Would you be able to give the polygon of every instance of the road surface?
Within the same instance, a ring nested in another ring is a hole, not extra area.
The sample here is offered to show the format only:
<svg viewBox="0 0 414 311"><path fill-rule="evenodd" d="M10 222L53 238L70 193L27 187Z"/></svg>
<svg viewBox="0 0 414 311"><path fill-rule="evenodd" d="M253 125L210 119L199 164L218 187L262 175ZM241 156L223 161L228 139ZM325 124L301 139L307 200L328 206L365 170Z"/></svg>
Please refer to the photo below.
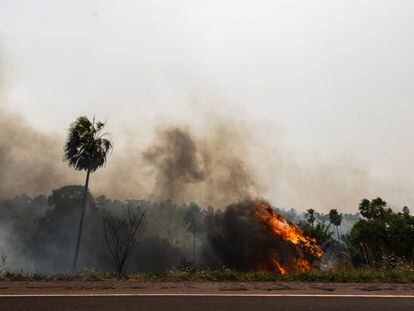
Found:
<svg viewBox="0 0 414 311"><path fill-rule="evenodd" d="M414 284L402 285L374 284L338 284L316 283L198 283L189 282L171 283L155 283L131 281L109 281L43 282L0 282L0 310L12 311L17 310L43 311L54 310L98 310L102 311L111 310L123 311L136 310L175 310L179 311L194 310L200 311L219 310L255 311L260 310L316 310L320 311L327 310L379 311L386 310L414 310Z"/></svg>

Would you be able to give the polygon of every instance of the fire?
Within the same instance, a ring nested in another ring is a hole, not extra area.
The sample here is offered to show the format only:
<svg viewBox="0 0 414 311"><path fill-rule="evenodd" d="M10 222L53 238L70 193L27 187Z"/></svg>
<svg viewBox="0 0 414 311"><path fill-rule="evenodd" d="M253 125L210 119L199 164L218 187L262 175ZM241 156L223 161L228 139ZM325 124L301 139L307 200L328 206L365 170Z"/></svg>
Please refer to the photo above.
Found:
<svg viewBox="0 0 414 311"><path fill-rule="evenodd" d="M276 253L272 254L268 260L272 263L271 268L272 272L277 272L282 275L285 275L289 272L297 271L301 272L312 271L312 264L305 258L305 254L307 253L314 257L319 258L323 257L323 252L317 244L316 240L306 236L301 229L288 223L286 219L275 213L274 209L267 203L260 200L255 200L255 210L254 215L261 223L265 225L270 232L276 237L284 240L292 244L296 248L298 255L296 258L292 259L287 264L282 265Z"/></svg>
<svg viewBox="0 0 414 311"><path fill-rule="evenodd" d="M280 275L284 276L287 273L286 270L274 256L271 260L274 264L278 271Z"/></svg>

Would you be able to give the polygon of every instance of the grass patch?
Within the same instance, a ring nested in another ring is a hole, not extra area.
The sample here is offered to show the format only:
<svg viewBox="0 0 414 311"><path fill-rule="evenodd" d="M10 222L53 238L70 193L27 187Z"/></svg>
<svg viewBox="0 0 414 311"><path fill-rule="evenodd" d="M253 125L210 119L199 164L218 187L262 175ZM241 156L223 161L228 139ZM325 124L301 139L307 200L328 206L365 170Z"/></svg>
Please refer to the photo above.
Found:
<svg viewBox="0 0 414 311"><path fill-rule="evenodd" d="M152 281L165 282L181 282L185 281L202 282L270 282L281 281L322 282L355 283L414 283L414 267L409 267L405 269L365 268L351 268L339 270L323 271L318 271L281 276L265 272L240 272L229 269L209 270L174 271L156 274L145 273L131 274L122 276L112 273L104 273L92 270L81 270L75 273L49 274L36 273L30 274L7 272L3 273L0 277L0 281L81 281L130 280L150 282Z"/></svg>
<svg viewBox="0 0 414 311"><path fill-rule="evenodd" d="M331 282L346 283L350 282L355 283L414 283L414 271L412 268L410 271L395 269L362 268L351 268L346 270L326 271L317 271L290 275L283 278L288 281L322 282Z"/></svg>

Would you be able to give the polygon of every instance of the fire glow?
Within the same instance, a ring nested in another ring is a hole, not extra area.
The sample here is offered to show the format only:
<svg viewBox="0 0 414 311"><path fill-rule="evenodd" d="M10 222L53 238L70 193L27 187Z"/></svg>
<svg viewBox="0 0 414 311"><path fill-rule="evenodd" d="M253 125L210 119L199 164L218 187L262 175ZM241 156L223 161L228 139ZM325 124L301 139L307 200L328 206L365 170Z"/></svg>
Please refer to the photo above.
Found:
<svg viewBox="0 0 414 311"><path fill-rule="evenodd" d="M257 219L271 232L274 237L284 240L294 246L297 256L290 258L288 262L282 264L277 252L272 253L268 259L268 264L264 265L268 271L269 270L284 275L294 272L306 272L312 270L312 265L308 258L320 258L323 256L323 252L317 244L315 239L308 237L297 227L288 223L286 219L276 213L272 207L267 203L260 200L256 200L254 214Z"/></svg>

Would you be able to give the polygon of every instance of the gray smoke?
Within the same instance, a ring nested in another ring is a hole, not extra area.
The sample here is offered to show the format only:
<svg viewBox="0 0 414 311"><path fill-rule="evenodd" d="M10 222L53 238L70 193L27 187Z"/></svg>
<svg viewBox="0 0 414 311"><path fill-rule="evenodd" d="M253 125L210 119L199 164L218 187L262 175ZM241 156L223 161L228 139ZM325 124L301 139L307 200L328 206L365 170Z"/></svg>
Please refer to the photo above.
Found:
<svg viewBox="0 0 414 311"><path fill-rule="evenodd" d="M275 203L283 207L301 210L311 208L327 212L331 207L346 211L355 211L360 198L382 196L400 205L407 204L414 200L409 188L403 181L393 184L383 180L375 180L368 170L351 157L340 157L323 161L317 158L306 163L299 160L278 142L278 135L271 133L275 140L273 149L267 140L263 140L269 133L264 125L262 132L248 124L242 124L223 118L206 118L206 126L196 132L193 127L186 125L161 126L155 125L156 135L152 142L142 143L142 136L147 136L152 129L119 139L115 137L115 149L106 167L92 175L91 190L95 195L103 194L122 200L133 198L150 198L156 200L172 200L178 202L196 201L203 207L211 205L223 207L230 203L251 196L264 196L276 199ZM84 174L73 171L62 161L65 132L54 135L42 133L31 126L30 121L19 115L7 106L7 91L0 58L0 198L10 197L24 192L33 195L41 194L49 195L53 189L69 184L83 184ZM123 147L118 145L118 140L127 140ZM111 131L110 122L106 130Z"/></svg>
<svg viewBox="0 0 414 311"><path fill-rule="evenodd" d="M155 182L153 194L155 200L163 200L170 199L176 202L196 201L203 205L212 204L216 206L223 207L231 202L247 197L260 190L248 163L248 152L244 149L242 138L232 132L224 125L219 124L207 136L195 138L187 128L168 128L159 132L155 143L143 152L145 162L152 167L155 177Z"/></svg>
<svg viewBox="0 0 414 311"><path fill-rule="evenodd" d="M46 194L58 186L73 183L75 179L76 174L69 169L62 161L62 142L58 137L54 137L38 132L31 127L26 120L0 106L0 198L8 197L25 192L32 194Z"/></svg>
<svg viewBox="0 0 414 311"><path fill-rule="evenodd" d="M117 154L92 182L92 189L98 189L97 193L104 193L124 200L128 196L139 197L144 193L158 200L170 199L178 202L199 201L203 204L226 204L241 197L247 196L255 186L254 176L246 161L247 153L240 151L236 154L232 152L232 145L239 144L240 137L231 135L221 128L214 128L210 136L198 138L194 137L188 129L174 127L160 131L154 143L146 149L136 148L136 161L131 161L134 155L128 161L126 152L116 149ZM72 170L63 162L63 137L47 135L33 129L25 119L0 106L0 123L1 127L0 138L0 198L10 197L24 192L32 195L47 194L59 186L82 182L83 175ZM226 194L218 190L226 188ZM156 180L152 184L146 181ZM150 171L149 175L142 168ZM216 138L222 134L220 141Z"/></svg>
<svg viewBox="0 0 414 311"><path fill-rule="evenodd" d="M156 168L156 184L162 197L171 199L175 201L182 198L182 192L185 191L186 185L204 181L207 176L207 168L203 166L206 164L201 158L202 155L198 152L196 144L190 133L182 129L177 128L165 131L160 134L159 142L152 146L144 152L144 157L145 161Z"/></svg>

